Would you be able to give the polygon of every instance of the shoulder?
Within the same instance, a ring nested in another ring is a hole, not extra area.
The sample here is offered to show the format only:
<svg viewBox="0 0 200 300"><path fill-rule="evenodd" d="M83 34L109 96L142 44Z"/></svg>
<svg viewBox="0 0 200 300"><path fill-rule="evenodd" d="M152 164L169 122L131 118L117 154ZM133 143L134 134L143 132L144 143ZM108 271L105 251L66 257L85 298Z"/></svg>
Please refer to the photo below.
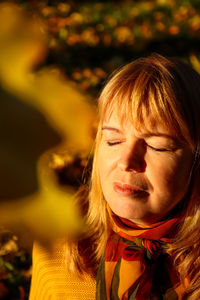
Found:
<svg viewBox="0 0 200 300"><path fill-rule="evenodd" d="M55 244L50 251L42 246L35 242L33 249L33 271L32 278L30 295L29 300L44 300L48 299L55 300L53 299L73 300L77 299L86 300L95 300L95 292L96 280L92 278L86 273L83 277L77 276L67 271L67 263L65 255L65 250L66 246L64 240L58 240Z"/></svg>

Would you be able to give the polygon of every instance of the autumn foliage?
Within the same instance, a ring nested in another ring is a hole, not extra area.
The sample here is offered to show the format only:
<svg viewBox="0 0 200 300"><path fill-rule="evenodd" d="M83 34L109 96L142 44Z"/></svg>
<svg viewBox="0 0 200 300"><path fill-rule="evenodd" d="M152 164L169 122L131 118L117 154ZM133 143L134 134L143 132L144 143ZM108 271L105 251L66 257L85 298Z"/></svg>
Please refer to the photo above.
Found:
<svg viewBox="0 0 200 300"><path fill-rule="evenodd" d="M50 248L51 241L64 234L77 235L84 229L84 224L74 203L74 195L78 188L85 180L82 174L87 174L90 163L97 122L96 111L96 99L109 74L122 65L139 56L154 52L181 57L192 65L200 73L199 53L200 43L200 0L186 1L165 0L147 1L57 1L17 0L0 3L0 115L1 144L0 151L0 221L1 234L0 243L0 299L27 299L31 274L31 247L34 238Z"/></svg>

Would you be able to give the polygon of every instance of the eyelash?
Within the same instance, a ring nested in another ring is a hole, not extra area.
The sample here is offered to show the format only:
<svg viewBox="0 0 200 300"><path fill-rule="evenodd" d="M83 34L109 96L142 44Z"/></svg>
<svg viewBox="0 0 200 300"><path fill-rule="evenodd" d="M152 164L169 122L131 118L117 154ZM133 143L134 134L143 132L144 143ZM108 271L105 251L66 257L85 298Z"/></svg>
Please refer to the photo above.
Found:
<svg viewBox="0 0 200 300"><path fill-rule="evenodd" d="M171 150L164 148L156 148L151 146L147 144L145 145L154 151L159 152L166 152ZM115 142L107 142L108 147L109 146L112 146L117 145L121 143L122 142L119 141Z"/></svg>
<svg viewBox="0 0 200 300"><path fill-rule="evenodd" d="M148 147L153 150L157 152L166 152L171 150L164 148L156 148L151 146L147 144Z"/></svg>
<svg viewBox="0 0 200 300"><path fill-rule="evenodd" d="M108 146L112 146L122 143L119 141L115 142L107 142Z"/></svg>

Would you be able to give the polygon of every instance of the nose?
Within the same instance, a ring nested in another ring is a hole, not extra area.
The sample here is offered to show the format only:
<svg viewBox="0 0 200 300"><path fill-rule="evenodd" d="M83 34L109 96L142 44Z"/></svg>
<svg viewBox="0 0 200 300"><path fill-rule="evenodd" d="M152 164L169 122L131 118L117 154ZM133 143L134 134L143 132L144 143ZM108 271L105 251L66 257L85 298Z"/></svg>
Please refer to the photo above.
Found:
<svg viewBox="0 0 200 300"><path fill-rule="evenodd" d="M146 163L144 158L145 152L146 151L144 145L141 143L137 142L133 144L135 145L127 145L122 149L120 157L118 163L119 168L123 171L130 172L144 172L146 168Z"/></svg>

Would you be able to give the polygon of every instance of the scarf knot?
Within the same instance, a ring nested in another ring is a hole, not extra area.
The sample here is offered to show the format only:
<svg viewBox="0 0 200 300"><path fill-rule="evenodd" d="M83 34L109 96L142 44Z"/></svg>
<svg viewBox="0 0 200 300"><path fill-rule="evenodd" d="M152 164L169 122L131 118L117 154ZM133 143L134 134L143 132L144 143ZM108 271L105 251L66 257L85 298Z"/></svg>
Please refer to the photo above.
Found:
<svg viewBox="0 0 200 300"><path fill-rule="evenodd" d="M144 239L143 238L142 243L147 252L148 256L151 256L152 259L157 259L157 258L163 251L163 247L165 243L161 242L162 241L157 241L148 239Z"/></svg>
<svg viewBox="0 0 200 300"><path fill-rule="evenodd" d="M151 265L156 262L157 258L162 254L163 250L162 248L163 244L162 242L146 239L141 239L135 238L132 244L133 245L129 245L123 249L121 256L122 260L131 261L140 261L142 266L144 264Z"/></svg>
<svg viewBox="0 0 200 300"><path fill-rule="evenodd" d="M176 300L181 299L184 293L184 288L176 288L181 286L179 279L172 263L171 257L165 252L164 247L165 243L172 241L172 232L176 233L177 225L181 222L182 218L176 218L152 224L150 228L142 228L126 219L120 218L111 212L110 215L112 223L113 231L108 239L105 254L102 258L97 275L96 296L96 300L148 300L153 299L158 300L167 298Z"/></svg>

